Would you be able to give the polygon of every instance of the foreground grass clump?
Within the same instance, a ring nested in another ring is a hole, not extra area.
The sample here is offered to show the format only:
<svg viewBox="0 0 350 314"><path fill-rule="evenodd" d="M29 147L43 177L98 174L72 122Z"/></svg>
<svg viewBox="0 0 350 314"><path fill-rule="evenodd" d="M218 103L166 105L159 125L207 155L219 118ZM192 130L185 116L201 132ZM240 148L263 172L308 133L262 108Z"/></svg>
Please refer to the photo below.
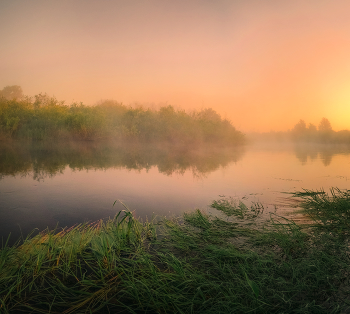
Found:
<svg viewBox="0 0 350 314"><path fill-rule="evenodd" d="M324 190L316 191L305 190L302 192L295 193L295 195L303 198L304 200L302 204L302 211L313 220L316 225L318 230L322 230L330 235L337 238L337 236L348 240L350 229L350 190L341 190L337 188L332 188L329 195Z"/></svg>
<svg viewBox="0 0 350 314"><path fill-rule="evenodd" d="M166 142L186 144L217 143L215 144L232 145L243 144L245 140L244 135L236 129L228 120L224 119L212 109L206 109L196 112L188 113L183 110L176 110L171 106L166 106L156 110L140 107L134 108L112 101L104 101L94 106L86 106L81 103L75 103L69 106L45 95L35 95L35 101L30 98L14 99L7 99L0 96L0 139L27 139L31 140L64 139L94 140L101 139L132 140L145 142Z"/></svg>
<svg viewBox="0 0 350 314"><path fill-rule="evenodd" d="M348 234L343 232L337 233L324 226L330 223L336 224L334 210L329 215L327 210L341 202L348 202L347 195L340 191L322 200L324 196L309 192L295 195L301 197L301 206L310 211L317 211L322 219L316 223L300 226L291 221L277 216L264 224L258 224L259 215L263 209L260 203L250 207L235 203L230 199L222 199L212 204L216 214L209 216L198 210L184 215L181 220L163 218L156 223L141 223L129 211L121 212L113 219L88 225L80 225L57 234L46 232L13 247L4 247L0 252L0 308L2 313L32 312L41 313L143 313L344 313L350 309L348 276L350 269L348 246Z"/></svg>

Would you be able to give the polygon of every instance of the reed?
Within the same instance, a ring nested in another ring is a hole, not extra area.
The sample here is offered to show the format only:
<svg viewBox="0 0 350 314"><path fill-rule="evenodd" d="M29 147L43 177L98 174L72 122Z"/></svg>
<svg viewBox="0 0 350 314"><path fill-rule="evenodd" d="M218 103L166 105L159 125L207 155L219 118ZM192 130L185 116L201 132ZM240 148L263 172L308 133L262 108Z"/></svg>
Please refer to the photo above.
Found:
<svg viewBox="0 0 350 314"><path fill-rule="evenodd" d="M347 192L335 189L326 195L309 191L295 194L311 223L300 225L285 218L272 215L270 221L260 222L262 205L244 206L229 199L223 199L214 202L211 216L199 210L185 214L179 219L160 218L156 220L143 222L135 217L126 207L112 219L77 225L58 232L48 230L11 247L4 243L0 253L0 309L1 313L126 313L344 313L349 310L349 272L348 233L339 227L342 219L348 215L349 200Z"/></svg>

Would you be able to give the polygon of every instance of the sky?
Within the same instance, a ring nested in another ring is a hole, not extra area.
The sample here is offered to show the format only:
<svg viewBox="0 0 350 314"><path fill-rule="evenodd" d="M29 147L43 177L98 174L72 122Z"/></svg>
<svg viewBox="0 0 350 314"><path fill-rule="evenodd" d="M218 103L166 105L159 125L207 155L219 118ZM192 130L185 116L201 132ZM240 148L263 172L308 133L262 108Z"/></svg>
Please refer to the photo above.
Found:
<svg viewBox="0 0 350 314"><path fill-rule="evenodd" d="M317 125L323 117L329 118L334 130L350 129L350 1L332 0L160 0L0 0L0 89L9 85L20 85L26 95L45 93L69 104L75 101L90 105L104 99L113 99L124 104L151 106L170 105L188 110L201 109L210 107L232 122L235 127L244 132L265 131L283 131L291 128L301 119Z"/></svg>

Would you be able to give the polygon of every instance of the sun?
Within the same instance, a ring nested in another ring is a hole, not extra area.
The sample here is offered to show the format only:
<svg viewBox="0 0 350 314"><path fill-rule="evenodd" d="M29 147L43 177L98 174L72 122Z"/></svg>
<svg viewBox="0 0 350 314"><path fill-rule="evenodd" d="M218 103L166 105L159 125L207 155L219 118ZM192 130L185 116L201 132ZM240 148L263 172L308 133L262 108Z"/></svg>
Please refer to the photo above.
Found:
<svg viewBox="0 0 350 314"><path fill-rule="evenodd" d="M347 82L347 84L339 84L338 86L328 93L326 101L325 110L325 114L332 124L334 130L337 131L346 129L350 129L350 82Z"/></svg>

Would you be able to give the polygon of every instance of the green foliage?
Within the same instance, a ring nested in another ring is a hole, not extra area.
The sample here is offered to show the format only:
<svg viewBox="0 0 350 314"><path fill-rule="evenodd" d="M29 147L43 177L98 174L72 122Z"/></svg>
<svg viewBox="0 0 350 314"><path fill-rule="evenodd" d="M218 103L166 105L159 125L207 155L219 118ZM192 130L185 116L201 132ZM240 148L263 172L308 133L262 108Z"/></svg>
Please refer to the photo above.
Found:
<svg viewBox="0 0 350 314"><path fill-rule="evenodd" d="M242 201L236 201L235 199L222 197L221 199L213 201L211 207L223 212L227 217L234 216L240 219L250 219L258 217L262 213L264 209L263 205L260 203L253 203L249 209Z"/></svg>
<svg viewBox="0 0 350 314"><path fill-rule="evenodd" d="M297 192L293 195L302 199L303 201L301 205L303 209L302 212L308 215L315 223L314 227L319 231L325 232L335 237L345 237L349 236L350 226L350 190L341 190L337 188L331 188L329 194L322 190L318 191L305 190L302 192Z"/></svg>
<svg viewBox="0 0 350 314"><path fill-rule="evenodd" d="M0 251L0 313L212 313L347 313L349 309L349 272L348 233L340 232L339 225L347 213L350 201L347 193L335 189L327 198L324 193L305 191L294 195L302 198L301 205L308 209L307 215L311 218L318 217L313 224L301 225L282 217L276 217L263 226L243 224L240 214L222 218L208 215L198 210L185 214L181 220L161 218L156 222L141 222L125 207L112 219L79 225L57 232L43 232L31 239L27 238L22 244L10 247L5 244ZM213 206L225 214L237 209L229 198L227 201L213 202ZM245 215L244 219L256 223L258 215ZM251 212L247 205L242 212ZM343 237L333 236L339 231Z"/></svg>
<svg viewBox="0 0 350 314"><path fill-rule="evenodd" d="M97 139L106 138L120 140L150 142L167 142L179 144L189 144L212 143L226 145L236 145L245 143L244 135L233 127L229 121L222 119L212 108L189 114L182 110L176 110L171 106L163 107L158 110L147 109L140 107L136 108L128 107L113 101L107 101L101 102L95 106L86 106L81 103L75 103L69 106L45 94L38 94L33 102L30 98L12 99L0 98L0 137L6 138L40 140L49 139Z"/></svg>

